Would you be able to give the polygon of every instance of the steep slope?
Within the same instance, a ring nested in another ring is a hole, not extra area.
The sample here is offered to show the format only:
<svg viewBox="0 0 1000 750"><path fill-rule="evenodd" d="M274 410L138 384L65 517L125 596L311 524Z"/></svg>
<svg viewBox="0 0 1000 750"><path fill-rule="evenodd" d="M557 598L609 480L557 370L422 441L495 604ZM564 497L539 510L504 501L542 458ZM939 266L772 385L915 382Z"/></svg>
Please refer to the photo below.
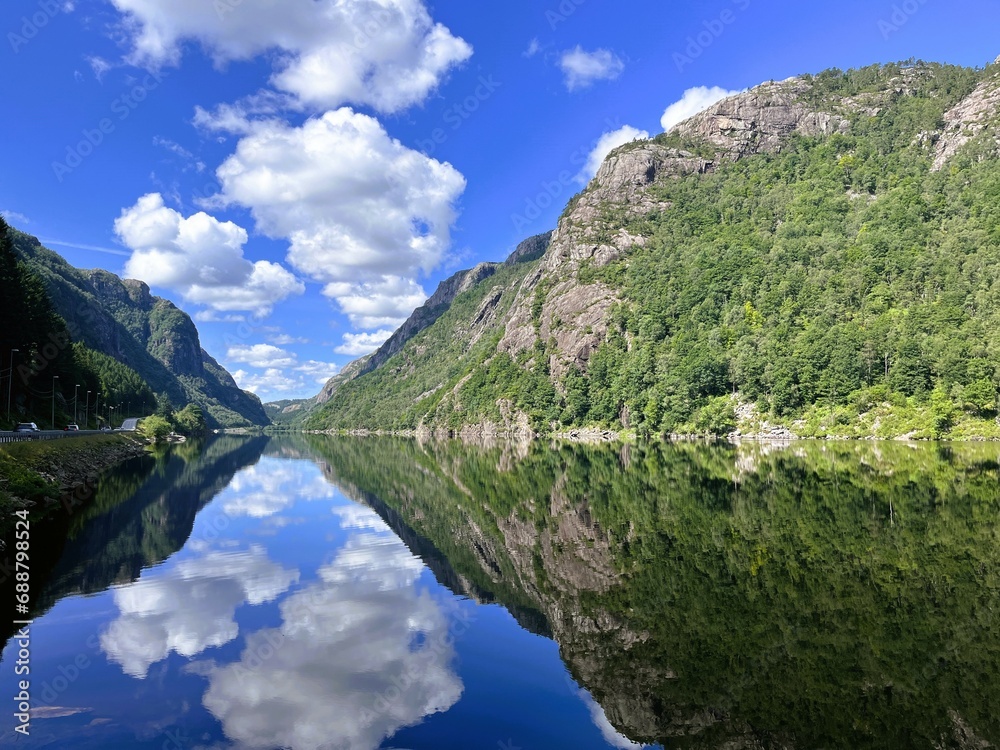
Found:
<svg viewBox="0 0 1000 750"><path fill-rule="evenodd" d="M998 66L975 70L939 65L897 64L771 82L722 101L653 140L628 144L611 153L588 188L570 202L542 258L502 277L499 271L458 297L447 312L380 365L340 388L309 421L313 427L525 426L538 430L589 424L662 432L730 432L743 421L780 420L800 434L991 435L996 431L996 357L1000 350L1000 299L993 269L1000 266L996 98ZM943 155L950 168L935 170Z"/></svg>
<svg viewBox="0 0 1000 750"><path fill-rule="evenodd" d="M473 268L460 271L440 283L434 294L407 319L378 350L350 363L326 383L318 395L312 399L280 402L265 405L269 415L276 422L295 424L311 418L312 413L332 399L340 388L353 380L378 369L403 350L407 344L449 312L456 298L479 289L499 271L504 272L504 277L519 278L521 271L518 267L540 259L548 247L552 233L548 232L523 240L503 263L481 263ZM499 299L483 302L476 318L470 322L466 332L452 331L454 335L463 338L469 333L469 343L476 338L475 332L484 330L485 318L490 317ZM431 349L433 354L438 354L438 346L423 344L423 350ZM447 365L437 362L434 366L435 371Z"/></svg>
<svg viewBox="0 0 1000 750"><path fill-rule="evenodd" d="M269 421L258 398L240 389L227 371L202 349L196 327L188 315L167 300L151 295L147 285L138 280L123 280L104 270L80 270L72 267L59 255L43 247L36 238L19 232L12 232L16 252L44 281L57 312L63 317L74 339L133 368L156 393L166 393L177 408L194 401L203 407L212 426L264 425Z"/></svg>

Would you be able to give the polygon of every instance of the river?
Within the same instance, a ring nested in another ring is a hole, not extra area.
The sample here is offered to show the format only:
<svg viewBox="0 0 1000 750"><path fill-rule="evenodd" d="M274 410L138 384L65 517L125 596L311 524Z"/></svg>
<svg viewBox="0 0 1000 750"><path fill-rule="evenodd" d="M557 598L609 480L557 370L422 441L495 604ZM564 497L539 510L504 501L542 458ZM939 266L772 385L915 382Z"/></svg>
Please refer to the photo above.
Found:
<svg viewBox="0 0 1000 750"><path fill-rule="evenodd" d="M779 446L670 444L607 446L535 443L475 447L452 442L294 435L273 438L222 436L123 464L103 478L88 503L31 530L31 610L26 634L9 619L0 670L0 746L27 748L189 750L400 750L678 747L693 748L987 748L1000 740L1000 446L805 442ZM15 700L26 678L32 707L26 733ZM13 604L13 582L0 589Z"/></svg>

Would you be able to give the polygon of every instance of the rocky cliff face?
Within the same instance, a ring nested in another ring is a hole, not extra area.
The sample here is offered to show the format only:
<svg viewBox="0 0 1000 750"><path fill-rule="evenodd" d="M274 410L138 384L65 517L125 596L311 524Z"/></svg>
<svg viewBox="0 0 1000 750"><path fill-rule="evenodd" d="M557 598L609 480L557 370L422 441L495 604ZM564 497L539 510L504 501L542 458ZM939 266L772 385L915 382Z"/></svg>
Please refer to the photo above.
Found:
<svg viewBox="0 0 1000 750"><path fill-rule="evenodd" d="M695 138L716 148L722 157L735 160L759 153L773 153L779 150L793 133L808 136L823 136L849 130L849 123L846 116L817 110L804 100L813 87L807 80L796 77L779 82L769 82L741 94L726 98L691 118L677 125L674 130L677 134ZM853 109L850 102L842 101L844 109Z"/></svg>
<svg viewBox="0 0 1000 750"><path fill-rule="evenodd" d="M197 329L190 317L169 301L152 295L147 284L137 280L124 280L105 270L84 271L73 268L59 255L43 247L36 238L16 232L14 238L17 252L44 280L56 310L66 321L75 340L124 363L136 370L156 393L165 393L178 407L192 401L201 405L211 426L265 425L270 422L258 397L240 389L227 371L202 349Z"/></svg>
<svg viewBox="0 0 1000 750"><path fill-rule="evenodd" d="M972 94L965 98L946 113L943 127L940 132L934 134L936 140L933 164L933 170L939 170L965 146L980 135L985 135L991 139L994 147L1000 147L1000 123L997 116L1000 111L1000 70L981 83Z"/></svg>

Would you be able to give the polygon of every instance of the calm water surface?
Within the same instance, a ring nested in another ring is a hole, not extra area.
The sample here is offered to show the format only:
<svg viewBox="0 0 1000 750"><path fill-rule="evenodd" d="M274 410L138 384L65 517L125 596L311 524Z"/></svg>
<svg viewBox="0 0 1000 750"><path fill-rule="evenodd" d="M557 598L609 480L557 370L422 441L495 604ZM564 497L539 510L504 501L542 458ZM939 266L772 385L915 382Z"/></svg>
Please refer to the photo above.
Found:
<svg viewBox="0 0 1000 750"><path fill-rule="evenodd" d="M34 527L30 738L14 733L17 643L8 639L0 666L0 745L7 747L291 750L625 748L642 746L726 748L986 747L1000 741L1000 448L993 446L826 445L590 447L549 445L474 447L453 443L297 437L223 437L122 466L103 480L91 505Z"/></svg>

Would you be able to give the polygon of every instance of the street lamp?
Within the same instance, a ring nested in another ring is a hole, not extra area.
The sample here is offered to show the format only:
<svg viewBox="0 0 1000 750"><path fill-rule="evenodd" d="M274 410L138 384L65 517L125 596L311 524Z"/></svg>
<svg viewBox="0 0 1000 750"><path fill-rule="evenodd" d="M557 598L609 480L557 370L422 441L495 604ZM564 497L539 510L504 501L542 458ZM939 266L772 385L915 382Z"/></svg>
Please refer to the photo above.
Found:
<svg viewBox="0 0 1000 750"><path fill-rule="evenodd" d="M114 406L109 406L109 425L113 430L113 412L115 408Z"/></svg>
<svg viewBox="0 0 1000 750"><path fill-rule="evenodd" d="M77 392L80 385L75 383L74 394L74 399L73 422L75 425L78 421L77 396Z"/></svg>
<svg viewBox="0 0 1000 750"><path fill-rule="evenodd" d="M97 421L99 426L100 413L99 410L99 403L100 391L98 391L95 398L95 418Z"/></svg>
<svg viewBox="0 0 1000 750"><path fill-rule="evenodd" d="M54 417L55 382L60 376L56 375L52 379L52 387L51 410L51 419L52 429L55 430L56 428Z"/></svg>
<svg viewBox="0 0 1000 750"><path fill-rule="evenodd" d="M10 418L11 391L11 387L13 379L13 353L21 351L15 348L10 350L10 379L8 382L7 407L7 416L8 422Z"/></svg>
<svg viewBox="0 0 1000 750"><path fill-rule="evenodd" d="M85 419L85 424L84 429L89 429L89 397L91 392L89 389L86 394Z"/></svg>

